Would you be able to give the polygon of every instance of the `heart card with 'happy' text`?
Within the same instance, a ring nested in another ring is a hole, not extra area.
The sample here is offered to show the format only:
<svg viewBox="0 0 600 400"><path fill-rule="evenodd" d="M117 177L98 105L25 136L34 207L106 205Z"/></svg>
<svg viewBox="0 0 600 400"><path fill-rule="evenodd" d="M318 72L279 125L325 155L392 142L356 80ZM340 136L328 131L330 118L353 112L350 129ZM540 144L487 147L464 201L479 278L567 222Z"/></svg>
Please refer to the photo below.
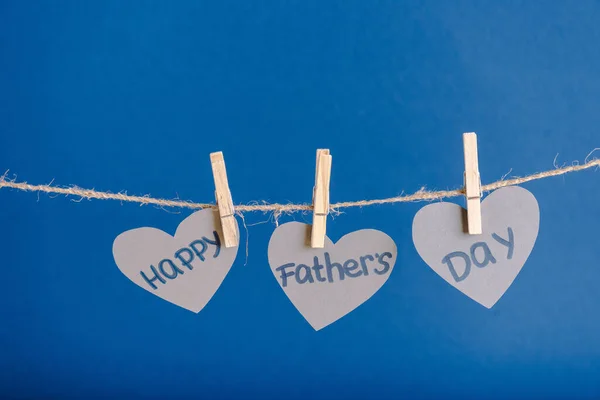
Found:
<svg viewBox="0 0 600 400"><path fill-rule="evenodd" d="M215 293L228 273L237 255L238 246L226 248L221 244L222 234L218 211L206 209L192 214L179 224L174 237L156 228L146 227L126 231L116 238L113 245L113 254L115 261L121 272L137 285L158 297L196 313L203 309Z"/></svg>

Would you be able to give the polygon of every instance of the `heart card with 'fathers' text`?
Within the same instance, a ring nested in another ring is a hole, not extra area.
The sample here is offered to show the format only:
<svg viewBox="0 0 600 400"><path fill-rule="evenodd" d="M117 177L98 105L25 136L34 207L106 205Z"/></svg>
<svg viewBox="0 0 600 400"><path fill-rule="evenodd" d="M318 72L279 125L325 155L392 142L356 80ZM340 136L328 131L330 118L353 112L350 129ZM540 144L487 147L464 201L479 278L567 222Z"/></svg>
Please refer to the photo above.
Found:
<svg viewBox="0 0 600 400"><path fill-rule="evenodd" d="M394 267L397 256L396 244L389 236L382 232L370 229L359 230L345 235L335 244L325 236L325 246L321 249L310 247L311 225L295 222L290 222L277 227L270 239L268 249L268 258L271 269L280 286L297 309L315 330L319 330L345 316L367 300L382 287L389 277Z"/></svg>
<svg viewBox="0 0 600 400"><path fill-rule="evenodd" d="M226 248L221 244L222 234L218 211L207 209L193 213L180 223L173 237L161 230L149 227L138 228L124 232L115 239L113 246L113 255L116 263L123 274L140 287L161 298L196 313L203 309L215 293L228 273L237 255L238 246Z"/></svg>
<svg viewBox="0 0 600 400"><path fill-rule="evenodd" d="M434 271L451 285L472 299L490 309L507 290L521 270L533 248L538 234L540 215L538 204L533 194L521 187L514 186L497 189L486 197L481 204L483 234L473 235L466 233L466 210L457 204L442 202L428 205L419 210L413 221L413 242L420 256Z"/></svg>

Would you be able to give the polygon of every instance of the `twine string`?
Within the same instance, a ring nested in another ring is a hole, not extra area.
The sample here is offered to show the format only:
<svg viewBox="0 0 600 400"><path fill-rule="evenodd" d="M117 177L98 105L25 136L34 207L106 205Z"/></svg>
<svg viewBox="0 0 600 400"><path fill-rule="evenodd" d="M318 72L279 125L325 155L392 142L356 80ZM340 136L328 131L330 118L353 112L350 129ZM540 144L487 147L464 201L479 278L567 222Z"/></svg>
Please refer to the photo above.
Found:
<svg viewBox="0 0 600 400"><path fill-rule="evenodd" d="M160 207L166 207L192 209L217 209L216 204L194 202L177 199L173 200L143 196L129 195L125 192L117 193L99 191L81 188L77 186L64 187L48 185L33 185L26 182L19 182L7 178L5 173L0 179L0 188L8 188L30 192L40 192L57 195L76 196L82 199L115 200L123 202L131 202L143 205L154 205ZM457 190L429 191L423 189L411 194L379 199L351 201L334 203L330 204L330 211L335 213L342 209L356 207L362 207L383 204L438 200L465 195L465 190L462 188ZM595 167L600 167L600 159L594 159L590 161L586 160L585 164L566 166L526 176L500 180L480 187L484 193L499 188L516 185L532 181L566 174L572 172L576 172ZM314 207L310 204L285 204L260 202L254 202L250 204L243 204L235 206L236 212L272 212L277 216L286 213L312 211Z"/></svg>

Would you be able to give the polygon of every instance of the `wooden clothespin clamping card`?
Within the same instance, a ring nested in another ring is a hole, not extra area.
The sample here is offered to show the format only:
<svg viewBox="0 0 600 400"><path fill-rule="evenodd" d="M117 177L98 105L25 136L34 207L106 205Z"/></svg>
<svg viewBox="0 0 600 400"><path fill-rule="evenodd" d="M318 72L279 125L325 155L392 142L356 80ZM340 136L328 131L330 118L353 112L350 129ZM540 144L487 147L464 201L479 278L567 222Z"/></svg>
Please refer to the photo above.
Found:
<svg viewBox="0 0 600 400"><path fill-rule="evenodd" d="M226 248L238 246L239 241L237 223L235 219L235 212L231 194L229 187L224 159L222 152L215 152L210 154L211 163L215 186L215 196L220 218L223 235L223 241Z"/></svg>
<svg viewBox="0 0 600 400"><path fill-rule="evenodd" d="M463 134L464 161L465 165L464 179L467 208L468 228L468 233L472 235L478 234L482 234L481 199L481 183L478 162L477 135L472 132Z"/></svg>
<svg viewBox="0 0 600 400"><path fill-rule="evenodd" d="M329 210L329 193L332 158L328 149L317 149L316 164L315 185L313 189L313 222L311 236L311 248L323 248L325 244L326 227L327 217Z"/></svg>

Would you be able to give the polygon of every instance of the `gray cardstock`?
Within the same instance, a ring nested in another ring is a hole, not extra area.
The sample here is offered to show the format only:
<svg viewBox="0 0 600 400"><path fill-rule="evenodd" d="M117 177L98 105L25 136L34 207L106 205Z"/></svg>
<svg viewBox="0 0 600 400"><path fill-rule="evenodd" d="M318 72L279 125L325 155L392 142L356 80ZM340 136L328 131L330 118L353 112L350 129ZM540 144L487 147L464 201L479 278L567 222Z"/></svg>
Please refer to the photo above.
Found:
<svg viewBox="0 0 600 400"><path fill-rule="evenodd" d="M540 217L538 204L533 194L521 187L513 186L498 189L487 196L482 203L482 223L483 235L470 235L466 233L466 210L460 206L452 203L442 202L425 206L416 215L413 222L413 241L420 256L433 270L451 285L472 299L490 309L507 290L517 276L533 249L538 233ZM462 256L449 257L454 270L454 277L449 262L443 262L444 258L454 252L463 252ZM486 255L486 245L493 259ZM466 274L467 266L470 261L470 273ZM510 242L509 227L512 231L513 237Z"/></svg>
<svg viewBox="0 0 600 400"><path fill-rule="evenodd" d="M193 213L180 223L174 237L161 230L149 227L138 228L124 232L115 239L113 246L113 255L116 263L123 274L140 287L165 300L196 313L202 310L220 286L236 258L238 247L228 248L207 242L221 243L223 238L218 212L210 209L206 209ZM156 286L156 290L143 278L142 271L150 281ZM154 270L165 283L155 278ZM220 240L216 240L215 232ZM183 261L189 262L187 267Z"/></svg>
<svg viewBox="0 0 600 400"><path fill-rule="evenodd" d="M280 286L297 309L315 330L319 330L346 315L370 298L386 282L394 267L397 255L396 245L390 237L382 232L370 229L355 231L344 236L335 244L326 236L324 249L314 249L310 247L311 225L295 222L291 222L279 226L272 235L268 247L268 258L271 269ZM281 272L276 269L291 262L295 265L284 270L295 274L287 278L287 286L283 287ZM326 281L318 281L314 267L315 256L323 267L320 271L320 277ZM298 283L297 275L301 281L307 278L307 268L309 269L314 282ZM332 282L329 281L325 252L329 255ZM342 271L344 279L340 279L340 271ZM333 264L340 263L341 269ZM352 261L347 260L356 260L357 268ZM360 263L363 256L364 267ZM302 264L307 267L297 267ZM345 269L344 264L350 269ZM364 274L364 268L368 274Z"/></svg>

